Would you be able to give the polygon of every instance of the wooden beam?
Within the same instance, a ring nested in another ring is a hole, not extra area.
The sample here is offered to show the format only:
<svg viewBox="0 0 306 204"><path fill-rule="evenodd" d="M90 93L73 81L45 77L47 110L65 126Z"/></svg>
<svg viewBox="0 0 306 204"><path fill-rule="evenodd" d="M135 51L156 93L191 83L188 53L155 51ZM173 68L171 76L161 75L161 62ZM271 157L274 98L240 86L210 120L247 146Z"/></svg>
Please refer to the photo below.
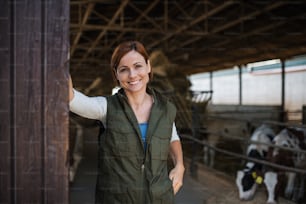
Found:
<svg viewBox="0 0 306 204"><path fill-rule="evenodd" d="M150 28L140 28L130 27L124 26L124 27L116 25L112 25L108 26L100 25L89 24L82 26L82 31L99 30L97 31L103 30L114 31L127 32L146 33L146 34L153 33L163 34L170 33L176 33L176 31L174 30L168 30L167 32L164 30L158 29L158 30ZM209 34L206 32L200 31L196 31L188 30L183 33L179 33L177 34L178 36L182 35L187 36L185 35L196 36L206 36ZM77 32L74 30L77 29L81 26L80 25L72 23L71 22L70 27L71 29L75 29L71 31L73 32Z"/></svg>
<svg viewBox="0 0 306 204"><path fill-rule="evenodd" d="M99 25L90 24L82 26L82 30L86 31L95 30L101 31L102 30L115 31L126 32L130 32L147 33L163 33L165 32L159 29L160 30L158 30L150 28L141 28L129 27L123 26L123 27L119 25ZM70 28L75 29L81 27L77 24L70 24Z"/></svg>
<svg viewBox="0 0 306 204"><path fill-rule="evenodd" d="M72 46L71 44L70 56L72 57L74 53L81 36L82 36L83 27L85 26L92 11L95 5L94 3L90 3L87 8L81 22L80 21L80 25L78 27L79 29L76 36L73 41ZM79 15L81 15L80 13Z"/></svg>
<svg viewBox="0 0 306 204"><path fill-rule="evenodd" d="M159 25L151 18L146 15L148 14L139 9L131 2L129 2L129 6L131 6L136 12L140 14L138 18L139 20L143 17L148 21L158 30L164 32L161 26ZM149 11L153 9L160 0L155 0L154 2L150 4L150 6L145 10L147 10ZM152 31L156 30L151 28L150 30Z"/></svg>
<svg viewBox="0 0 306 204"><path fill-rule="evenodd" d="M3 0L0 4L0 14L1 18L0 29L3 33L0 39L0 58L2 63L0 75L0 95L1 99L0 108L0 146L1 150L0 163L0 203L38 203L42 204L53 203L69 203L68 194L68 168L67 164L68 138L68 66L63 63L67 61L69 38L68 40L69 26L69 0L37 1L18 1Z"/></svg>
<svg viewBox="0 0 306 204"><path fill-rule="evenodd" d="M92 44L91 46L86 52L82 58L81 62L80 63L84 61L89 55L92 51L98 44L105 34L106 34L107 30L108 29L103 29L98 36ZM118 18L123 11L126 5L128 4L129 0L123 0L121 4L114 15L113 15L112 19L108 22L108 26L113 25L116 19L118 19ZM80 64L76 65L79 66L79 65Z"/></svg>
<svg viewBox="0 0 306 204"><path fill-rule="evenodd" d="M211 31L207 33L207 36L210 36L222 31L223 31L231 27L235 26L240 23L248 19L253 18L254 18L262 13L262 12L272 10L285 4L289 2L278 1L273 4L267 4L269 5L261 10L257 10L247 15L223 25L215 28L211 30ZM187 41L184 43L172 48L170 51L172 52L183 47L202 39L202 37L197 37ZM271 26L273 26L272 24Z"/></svg>
<svg viewBox="0 0 306 204"><path fill-rule="evenodd" d="M152 2L151 3L143 12L143 14L137 17L137 19L135 21L135 25L136 25L141 21L142 17L142 15L146 15L151 11L159 0L156 0ZM110 43L109 47L113 47L115 44L116 43L119 41L120 41L120 40L125 33L125 31L123 32L121 32L112 43ZM99 52L101 53L97 56L99 57L103 56L105 52Z"/></svg>
<svg viewBox="0 0 306 204"><path fill-rule="evenodd" d="M208 44L205 46L200 47L202 48L197 49L197 54L201 53L205 51L209 48L216 47L228 47L226 46L230 43L236 42L239 43L244 39L266 32L268 32L276 28L284 25L285 24L289 24L294 21L298 19L304 19L306 16L303 12L303 14L299 14L295 16L288 17L285 21L280 21L276 22L273 24L269 24L262 26L258 28L254 28L254 29L237 36L229 38L212 45L213 44ZM179 44L180 47L184 47L189 45L190 44L199 40L203 38L199 37L192 38L183 42ZM180 48L178 46L174 46L166 52L171 55L171 52L176 52L174 51ZM176 56L172 58L174 61L182 58L184 54L182 55ZM206 35L209 36L209 34Z"/></svg>
<svg viewBox="0 0 306 204"><path fill-rule="evenodd" d="M70 5L81 5L95 3L103 3L114 4L118 2L117 0L71 0L70 3Z"/></svg>
<svg viewBox="0 0 306 204"><path fill-rule="evenodd" d="M288 47L287 51L281 49L277 49L268 57L266 53L263 52L262 51L260 55L259 53L255 51L251 53L242 55L240 54L234 55L231 57L225 59L220 62L220 58L216 58L213 60L211 60L203 58L202 61L206 63L201 63L200 61L193 63L192 64L188 62L188 63L181 62L179 63L182 70L185 74L193 74L203 72L207 72L225 69L231 68L237 65L241 65L253 62L268 60L278 58L283 58L285 59L294 56L304 54L306 54L306 48L301 45L300 47L293 49L295 50L291 49L297 45L292 45L292 47ZM221 56L224 54L219 54L216 56Z"/></svg>
<svg viewBox="0 0 306 204"><path fill-rule="evenodd" d="M168 23L169 19L168 12L168 0L164 0L164 30L167 31L168 31Z"/></svg>
<svg viewBox="0 0 306 204"><path fill-rule="evenodd" d="M190 23L183 25L173 33L167 34L166 36L159 40L157 40L149 45L148 47L151 48L156 46L162 42L163 42L167 40L173 36L186 30L192 26L208 18L208 17L213 15L221 11L227 7L236 3L236 1L227 1L218 7L212 10L207 13L205 13L197 18L191 21Z"/></svg>

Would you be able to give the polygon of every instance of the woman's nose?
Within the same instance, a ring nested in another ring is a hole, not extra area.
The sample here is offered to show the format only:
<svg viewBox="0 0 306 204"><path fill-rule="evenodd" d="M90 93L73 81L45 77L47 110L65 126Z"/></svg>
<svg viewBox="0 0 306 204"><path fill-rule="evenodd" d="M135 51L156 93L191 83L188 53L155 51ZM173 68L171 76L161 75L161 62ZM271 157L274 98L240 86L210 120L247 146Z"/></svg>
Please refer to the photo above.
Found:
<svg viewBox="0 0 306 204"><path fill-rule="evenodd" d="M137 76L137 70L133 69L130 69L129 76L129 77L133 77Z"/></svg>

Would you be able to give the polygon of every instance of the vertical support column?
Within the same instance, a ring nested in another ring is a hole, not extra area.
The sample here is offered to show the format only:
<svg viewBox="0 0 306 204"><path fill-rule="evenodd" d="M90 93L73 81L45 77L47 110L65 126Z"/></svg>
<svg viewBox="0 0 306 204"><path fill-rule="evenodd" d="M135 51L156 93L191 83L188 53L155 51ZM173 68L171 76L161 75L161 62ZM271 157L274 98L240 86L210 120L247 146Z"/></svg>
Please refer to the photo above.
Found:
<svg viewBox="0 0 306 204"><path fill-rule="evenodd" d="M303 105L302 108L302 124L306 125L306 105Z"/></svg>
<svg viewBox="0 0 306 204"><path fill-rule="evenodd" d="M239 105L242 105L242 67L243 66L239 65Z"/></svg>
<svg viewBox="0 0 306 204"><path fill-rule="evenodd" d="M285 105L285 60L282 59L281 62L281 84L282 82L281 89L281 122L286 122L286 118Z"/></svg>
<svg viewBox="0 0 306 204"><path fill-rule="evenodd" d="M12 129L10 128L11 118L11 112L10 107L11 101L10 90L11 92L10 73L10 40L10 6L8 1L0 1L0 31L1 29L0 38L0 60L1 64L0 73L0 95L1 99L0 106L0 203L11 203L12 200L10 192L11 187L11 174L12 176L11 168L12 160L11 155L11 151L14 151L11 147L11 135L13 135Z"/></svg>
<svg viewBox="0 0 306 204"><path fill-rule="evenodd" d="M68 66L64 64L68 55L69 31L69 0L16 1L4 0L0 4L0 28L1 32L0 43L0 59L3 66L0 72L0 95L1 99L0 112L0 143L1 149L0 164L0 203L68 203L68 167L67 163L68 138Z"/></svg>
<svg viewBox="0 0 306 204"><path fill-rule="evenodd" d="M69 49L69 37L70 9L69 0L42 0L43 16L44 22L41 24L44 26L42 35L44 54L42 58L42 63L45 71L42 73L44 104L43 112L45 123L43 127L45 138L43 151L44 161L44 169L43 174L45 188L44 189L44 203L69 203L68 195L69 191L69 179L68 168L69 164L68 157L69 134L68 129L69 114L68 103L68 62L67 64Z"/></svg>
<svg viewBox="0 0 306 204"><path fill-rule="evenodd" d="M209 72L210 80L210 90L213 91L213 72L211 72L213 71ZM212 95L211 93L211 101L212 99L213 93Z"/></svg>

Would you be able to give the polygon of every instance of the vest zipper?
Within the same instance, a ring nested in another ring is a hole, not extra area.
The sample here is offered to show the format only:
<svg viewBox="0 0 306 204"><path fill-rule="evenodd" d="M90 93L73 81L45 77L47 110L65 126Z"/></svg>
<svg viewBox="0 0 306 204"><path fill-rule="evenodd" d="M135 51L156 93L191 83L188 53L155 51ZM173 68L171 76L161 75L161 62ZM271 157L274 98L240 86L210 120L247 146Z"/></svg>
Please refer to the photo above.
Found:
<svg viewBox="0 0 306 204"><path fill-rule="evenodd" d="M141 179L142 185L141 183L143 191L143 192L140 193L140 198L141 204L145 204L145 195L144 197L146 189L145 180L145 175L144 173L145 167L144 163L142 163L141 168Z"/></svg>

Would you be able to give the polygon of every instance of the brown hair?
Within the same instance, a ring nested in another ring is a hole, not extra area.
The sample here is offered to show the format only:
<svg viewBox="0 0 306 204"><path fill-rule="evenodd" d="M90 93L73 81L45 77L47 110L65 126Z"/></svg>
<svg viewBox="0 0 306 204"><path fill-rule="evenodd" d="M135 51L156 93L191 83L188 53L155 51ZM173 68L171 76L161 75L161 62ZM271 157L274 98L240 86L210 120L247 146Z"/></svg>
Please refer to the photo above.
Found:
<svg viewBox="0 0 306 204"><path fill-rule="evenodd" d="M115 81L119 84L118 80L116 78L116 74L117 68L119 64L122 57L129 52L133 50L134 50L143 56L146 62L146 64L148 64L149 56L143 44L137 41L127 41L120 44L115 48L111 58L111 67L113 76ZM153 74L152 69L151 72L149 74L149 79L150 81L153 77Z"/></svg>

